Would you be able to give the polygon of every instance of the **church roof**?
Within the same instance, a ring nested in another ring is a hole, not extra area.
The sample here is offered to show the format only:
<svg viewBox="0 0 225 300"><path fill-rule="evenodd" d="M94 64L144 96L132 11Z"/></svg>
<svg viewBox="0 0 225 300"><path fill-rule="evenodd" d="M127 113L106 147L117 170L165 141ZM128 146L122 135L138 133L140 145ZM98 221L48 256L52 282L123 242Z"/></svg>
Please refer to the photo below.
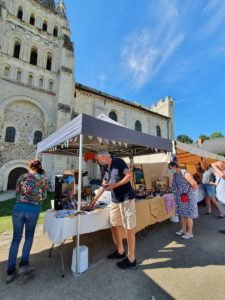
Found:
<svg viewBox="0 0 225 300"><path fill-rule="evenodd" d="M115 96L109 94L95 89L84 85L76 82L75 85L75 89L77 89L85 91L99 96L104 97L111 100L133 107L152 114L166 119L170 119L171 118L153 111L149 108L134 102L129 101Z"/></svg>

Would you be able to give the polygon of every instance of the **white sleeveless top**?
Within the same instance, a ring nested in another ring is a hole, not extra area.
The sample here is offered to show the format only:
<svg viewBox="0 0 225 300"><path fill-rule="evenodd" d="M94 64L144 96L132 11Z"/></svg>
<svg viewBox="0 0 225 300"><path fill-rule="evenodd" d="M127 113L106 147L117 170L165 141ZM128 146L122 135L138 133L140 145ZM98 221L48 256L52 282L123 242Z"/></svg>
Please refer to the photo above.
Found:
<svg viewBox="0 0 225 300"><path fill-rule="evenodd" d="M216 195L219 201L223 202L225 205L225 179L221 178L220 176L216 175L216 185L217 183L216 190ZM225 171L224 172L225 174Z"/></svg>

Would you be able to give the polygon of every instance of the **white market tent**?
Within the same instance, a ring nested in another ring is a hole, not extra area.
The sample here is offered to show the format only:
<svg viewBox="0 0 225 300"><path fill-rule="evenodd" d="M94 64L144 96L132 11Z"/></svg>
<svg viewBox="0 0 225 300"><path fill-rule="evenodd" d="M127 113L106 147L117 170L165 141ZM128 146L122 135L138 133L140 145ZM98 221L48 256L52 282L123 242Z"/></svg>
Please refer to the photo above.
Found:
<svg viewBox="0 0 225 300"><path fill-rule="evenodd" d="M163 138L154 136L127 128L120 124L112 120L103 114L96 118L85 114L80 114L64 126L52 134L42 141L37 144L37 154L42 153L69 155L74 155L79 156L78 196L78 205L77 228L77 239L76 272L78 275L79 265L79 250L80 216L79 214L81 206L81 192L82 158L83 152L92 150L97 151L102 148L108 148L109 152L114 156L124 157L148 154L162 152L172 152L172 143L170 140Z"/></svg>

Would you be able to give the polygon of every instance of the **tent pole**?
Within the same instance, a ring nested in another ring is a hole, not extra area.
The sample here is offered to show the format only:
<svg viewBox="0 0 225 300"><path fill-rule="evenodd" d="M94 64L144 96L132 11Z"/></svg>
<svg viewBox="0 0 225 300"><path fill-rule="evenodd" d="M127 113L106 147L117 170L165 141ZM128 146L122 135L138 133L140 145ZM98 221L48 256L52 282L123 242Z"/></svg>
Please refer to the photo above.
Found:
<svg viewBox="0 0 225 300"><path fill-rule="evenodd" d="M82 180L82 159L83 141L83 134L80 134L80 138L79 153L79 168L78 187L78 204L77 211L78 209L77 222L77 228L76 253L76 275L78 275L80 267L80 253L79 249L80 245L80 212L79 214L81 207L81 198Z"/></svg>

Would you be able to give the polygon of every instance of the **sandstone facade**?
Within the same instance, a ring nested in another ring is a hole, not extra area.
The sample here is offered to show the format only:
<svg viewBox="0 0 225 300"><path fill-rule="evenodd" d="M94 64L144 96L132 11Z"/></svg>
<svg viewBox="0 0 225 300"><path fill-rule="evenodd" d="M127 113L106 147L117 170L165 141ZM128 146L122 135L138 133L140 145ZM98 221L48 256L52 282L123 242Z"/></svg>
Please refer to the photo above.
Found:
<svg viewBox="0 0 225 300"><path fill-rule="evenodd" d="M113 112L119 122L135 130L135 125L144 132L168 138L173 138L173 99L168 97L150 108L146 108L141 106L101 92L74 82L74 68L75 62L73 44L70 39L70 30L63 1L59 1L55 6L54 1L46 0L0 0L0 191L12 188L21 172L27 169L27 161L35 157L36 143L61 127L78 114L83 112L95 116L103 112L108 115ZM42 161L51 182L56 174L70 168L78 168L77 160L71 157L55 157L48 155L42 155Z"/></svg>

